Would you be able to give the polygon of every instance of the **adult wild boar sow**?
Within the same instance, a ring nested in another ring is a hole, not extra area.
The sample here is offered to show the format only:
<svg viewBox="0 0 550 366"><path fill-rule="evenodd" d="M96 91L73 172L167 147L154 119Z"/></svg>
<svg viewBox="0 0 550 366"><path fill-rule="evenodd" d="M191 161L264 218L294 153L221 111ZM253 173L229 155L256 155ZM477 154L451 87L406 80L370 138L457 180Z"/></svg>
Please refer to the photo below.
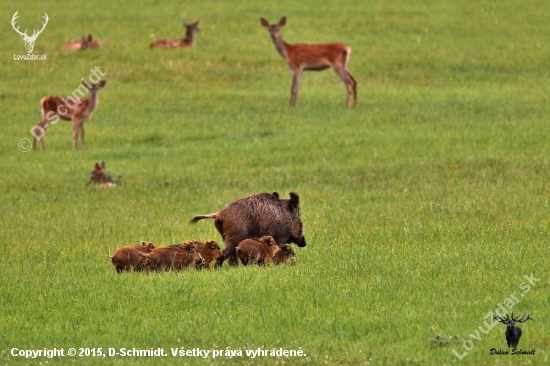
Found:
<svg viewBox="0 0 550 366"><path fill-rule="evenodd" d="M289 199L280 199L277 192L271 193L260 193L240 199L230 204L225 208L212 214L196 216L189 222L193 224L202 219L214 219L215 226L221 235L225 243L222 258L218 259L217 266L221 265L225 259L229 259L230 265L238 265L236 254L236 248L240 242L248 238L259 238L265 236L272 236L278 244L287 244L294 242L300 247L306 246L306 239L303 235L303 226L300 217L299 195L291 191Z"/></svg>

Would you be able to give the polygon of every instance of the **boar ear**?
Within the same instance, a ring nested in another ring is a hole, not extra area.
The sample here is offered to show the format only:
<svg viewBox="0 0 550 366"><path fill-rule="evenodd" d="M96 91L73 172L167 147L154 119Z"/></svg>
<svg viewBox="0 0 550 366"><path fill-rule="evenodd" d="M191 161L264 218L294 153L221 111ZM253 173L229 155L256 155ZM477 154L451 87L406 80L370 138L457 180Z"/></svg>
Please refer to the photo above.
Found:
<svg viewBox="0 0 550 366"><path fill-rule="evenodd" d="M274 191L273 193L272 191L272 195L277 198L279 198L280 197L278 192Z"/></svg>
<svg viewBox="0 0 550 366"><path fill-rule="evenodd" d="M290 194L289 207L290 211L298 210L299 208L299 195L294 192L290 192Z"/></svg>
<svg viewBox="0 0 550 366"><path fill-rule="evenodd" d="M143 246L147 246L148 244L144 241L143 240L141 245Z"/></svg>

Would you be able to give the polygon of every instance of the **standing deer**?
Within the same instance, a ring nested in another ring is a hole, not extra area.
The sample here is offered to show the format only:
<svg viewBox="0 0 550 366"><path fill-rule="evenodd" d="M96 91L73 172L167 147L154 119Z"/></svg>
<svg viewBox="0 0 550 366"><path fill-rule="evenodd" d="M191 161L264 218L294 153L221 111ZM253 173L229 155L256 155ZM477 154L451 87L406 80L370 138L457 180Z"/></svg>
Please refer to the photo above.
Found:
<svg viewBox="0 0 550 366"><path fill-rule="evenodd" d="M189 24L185 21L183 21L183 25L185 26L186 30L186 34L185 38L173 40L169 39L159 39L154 41L150 43L149 48L154 48L156 47L169 49L170 48L193 48L195 45L195 33L200 30L198 27L199 19L194 23Z"/></svg>
<svg viewBox="0 0 550 366"><path fill-rule="evenodd" d="M496 315L492 318L506 325L507 327L505 334L508 346L508 347L513 349L517 348L522 332L520 328L514 325L517 323L522 323L528 320L533 320L528 314L526 318L524 314L520 320L519 318L515 319L512 312L512 318L509 318L507 313L506 315L506 319Z"/></svg>
<svg viewBox="0 0 550 366"><path fill-rule="evenodd" d="M350 107L352 92L354 97L354 106L357 106L357 80L348 72L348 63L351 53L351 48L341 43L305 44L299 43L291 45L285 42L280 35L280 28L286 24L286 17L282 17L277 24L270 25L266 19L261 18L261 24L268 29L270 35L278 51L285 60L293 73L293 79L291 93L290 105L295 107L302 72L308 70L320 71L332 67L341 78L345 84L347 89L347 107Z"/></svg>
<svg viewBox="0 0 550 366"><path fill-rule="evenodd" d="M88 48L90 44L88 38L84 36L83 36L81 40L72 40L65 43L61 48L62 51L75 51L84 50Z"/></svg>
<svg viewBox="0 0 550 366"><path fill-rule="evenodd" d="M76 91L70 97L46 96L40 101L41 107L42 119L34 129L32 146L35 150L37 137L40 137L41 150L45 150L44 141L45 130L52 124L58 123L59 119L67 120L71 120L73 124L73 151L76 150L78 134L81 138L82 148L85 148L84 130L83 123L90 119L98 104L98 90L106 85L106 81L102 80L97 84L91 84L84 80L82 84L89 92L88 98L74 98ZM76 90L80 92L81 86ZM38 129L39 135L35 134Z"/></svg>
<svg viewBox="0 0 550 366"><path fill-rule="evenodd" d="M19 31L19 25L16 29L16 20L19 16L18 15L18 10L13 15L11 23L14 30L19 34L20 34L25 43L25 47L28 54L32 53L35 45L35 42L38 36L45 28L47 24L49 19L47 14L45 13L44 17L45 21L43 24L42 29L38 31L34 29L32 36L28 36L26 32L27 30L23 32Z"/></svg>

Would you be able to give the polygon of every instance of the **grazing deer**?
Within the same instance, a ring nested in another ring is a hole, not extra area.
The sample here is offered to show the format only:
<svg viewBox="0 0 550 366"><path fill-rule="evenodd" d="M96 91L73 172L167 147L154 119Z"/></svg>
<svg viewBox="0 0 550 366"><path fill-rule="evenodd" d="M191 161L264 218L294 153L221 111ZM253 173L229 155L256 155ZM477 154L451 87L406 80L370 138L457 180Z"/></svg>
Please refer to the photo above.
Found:
<svg viewBox="0 0 550 366"><path fill-rule="evenodd" d="M159 39L154 41L150 43L149 48L154 48L156 47L169 49L170 48L193 48L195 45L195 33L200 30L198 27L199 19L194 23L189 24L185 21L183 21L183 25L185 26L186 30L186 34L185 38L173 40L169 39Z"/></svg>
<svg viewBox="0 0 550 366"><path fill-rule="evenodd" d="M498 321L506 325L507 327L505 334L508 346L508 347L513 349L517 348L522 333L521 329L517 326L515 326L515 323L522 323L528 320L533 320L528 314L526 318L524 314L520 320L519 318L515 319L512 312L512 318L509 318L507 313L505 318L498 316L494 316L493 319Z"/></svg>
<svg viewBox="0 0 550 366"><path fill-rule="evenodd" d="M348 72L348 63L351 53L351 48L341 43L305 44L299 43L291 45L285 42L280 35L280 28L286 24L286 17L282 17L277 24L270 25L266 19L261 18L261 24L267 28L274 43L278 51L286 61L293 73L293 81L291 91L290 105L295 107L302 72L308 70L320 71L332 67L341 78L345 84L347 89L347 106L350 107L352 92L354 97L354 106L357 106L357 80Z"/></svg>
<svg viewBox="0 0 550 366"><path fill-rule="evenodd" d="M26 30L23 32L19 31L19 27L16 28L16 20L19 16L18 15L18 10L13 15L11 23L14 30L19 34L20 34L25 43L25 47L28 54L32 53L35 45L35 42L38 36L45 28L47 24L49 19L47 14L44 15L45 22L43 22L42 30L34 30L32 36L27 36Z"/></svg>
<svg viewBox="0 0 550 366"><path fill-rule="evenodd" d="M62 51L76 51L83 50L87 49L90 45L89 41L87 37L83 36L81 40L72 40L65 43L61 48Z"/></svg>
<svg viewBox="0 0 550 366"><path fill-rule="evenodd" d="M100 164L96 163L95 166L94 171L92 171L90 179L90 183L99 184L100 187L116 187L115 183L111 182L104 172L105 167L105 163L104 161Z"/></svg>
<svg viewBox="0 0 550 366"><path fill-rule="evenodd" d="M90 92L87 98L75 98L76 91L80 92L80 96L85 94L80 91L81 86L70 96L65 98L54 96L46 96L40 101L41 107L42 119L34 129L32 146L35 150L37 137L39 137L41 146L41 150L45 150L44 141L45 130L52 124L58 123L59 119L67 120L71 120L73 124L73 151L76 150L78 134L81 138L82 148L85 148L84 130L83 123L90 119L98 104L98 90L106 85L106 81L102 80L97 84L91 84L83 80L82 86ZM39 136L35 133L38 129Z"/></svg>

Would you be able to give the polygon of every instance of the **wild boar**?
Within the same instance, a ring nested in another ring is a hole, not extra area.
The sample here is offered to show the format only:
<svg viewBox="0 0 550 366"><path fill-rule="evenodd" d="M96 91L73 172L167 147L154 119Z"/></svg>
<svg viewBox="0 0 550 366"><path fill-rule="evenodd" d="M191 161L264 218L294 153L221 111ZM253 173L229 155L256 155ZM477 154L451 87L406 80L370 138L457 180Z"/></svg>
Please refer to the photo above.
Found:
<svg viewBox="0 0 550 366"><path fill-rule="evenodd" d="M300 247L306 246L306 239L303 235L303 227L300 215L299 197L295 192L290 192L290 199L280 199L277 192L271 193L260 193L237 200L218 212L206 215L199 215L190 220L191 225L202 219L214 219L215 226L221 235L225 243L223 251L223 257L218 260L216 265L220 267L225 259L229 259L230 265L237 265L236 248L239 243L245 239L266 236L272 236L278 244L286 244L295 243Z"/></svg>
<svg viewBox="0 0 550 366"><path fill-rule="evenodd" d="M198 251L201 255L204 261L203 268L210 269L210 263L215 260L217 260L223 256L222 252L218 243L213 240L208 240L204 243L196 241L195 243Z"/></svg>
<svg viewBox="0 0 550 366"><path fill-rule="evenodd" d="M183 242L182 244L165 247L158 247L152 250L150 253L142 254L142 265L146 270L167 271L172 269L177 270L181 270L191 266L197 269L202 268L203 259L193 242Z"/></svg>
<svg viewBox="0 0 550 366"><path fill-rule="evenodd" d="M155 249L155 244L151 242L147 243L143 241L141 246L127 246L117 249L111 257L110 255L110 259L115 268L118 274L124 271L137 271L143 269L142 262L142 253L148 253Z"/></svg>
<svg viewBox="0 0 550 366"><path fill-rule="evenodd" d="M273 259L274 264L279 264L288 261L292 264L295 264L296 262L295 252L291 246L287 244L278 244L279 248L279 250L275 255Z"/></svg>
<svg viewBox="0 0 550 366"><path fill-rule="evenodd" d="M274 256L278 253L280 249L272 236L264 236L263 237L254 239L246 239L239 243L236 249L236 255L243 265L254 264L263 265L267 262L272 263Z"/></svg>

